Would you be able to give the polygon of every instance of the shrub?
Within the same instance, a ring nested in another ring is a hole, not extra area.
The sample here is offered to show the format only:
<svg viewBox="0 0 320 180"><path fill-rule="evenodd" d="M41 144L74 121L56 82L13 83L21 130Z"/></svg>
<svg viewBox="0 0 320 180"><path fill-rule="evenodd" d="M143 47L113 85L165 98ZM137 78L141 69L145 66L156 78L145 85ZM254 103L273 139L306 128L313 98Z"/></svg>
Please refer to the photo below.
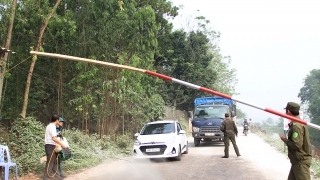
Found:
<svg viewBox="0 0 320 180"><path fill-rule="evenodd" d="M191 132L189 130L189 126L184 117L180 117L179 120L179 122L184 130L186 131L186 135L189 136L191 135Z"/></svg>
<svg viewBox="0 0 320 180"><path fill-rule="evenodd" d="M24 119L18 118L15 120L11 129L9 132L9 137L6 141L6 143L9 147L10 151L10 155L12 156L12 161L17 163L19 170L19 174L25 174L29 172L39 172L38 168L43 167L42 172L44 167L39 164L39 159L45 155L44 148L44 136L45 130L44 125L40 122L36 121L36 119L32 117L29 117Z"/></svg>
<svg viewBox="0 0 320 180"><path fill-rule="evenodd" d="M45 165L45 163L40 164L39 159L45 155L44 144L45 125L38 121L33 117L29 117L24 119L18 117L14 122L14 124L10 131L7 139L1 138L1 144L5 144L9 146L12 161L18 163L19 173L20 176L31 172L36 174L43 173ZM62 133L67 140L71 150L72 158L63 162L63 167L62 171L67 174L84 168L91 167L98 164L107 158L111 158L124 152L127 153L126 149L132 144L132 140L127 135L119 136L117 143L112 142L110 136L104 136L100 140L97 135L98 134L85 135L77 129L68 130L64 129Z"/></svg>
<svg viewBox="0 0 320 180"><path fill-rule="evenodd" d="M117 144L116 142L118 149L119 147L122 151L122 153L128 154L132 151L130 150L133 144L133 141L131 137L127 135L118 135L117 138Z"/></svg>

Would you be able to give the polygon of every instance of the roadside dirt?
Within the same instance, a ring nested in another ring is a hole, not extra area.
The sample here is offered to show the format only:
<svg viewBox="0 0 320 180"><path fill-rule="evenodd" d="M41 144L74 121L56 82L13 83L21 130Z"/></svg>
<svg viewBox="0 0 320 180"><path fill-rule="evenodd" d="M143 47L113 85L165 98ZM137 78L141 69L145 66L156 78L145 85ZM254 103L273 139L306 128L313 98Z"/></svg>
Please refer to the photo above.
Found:
<svg viewBox="0 0 320 180"><path fill-rule="evenodd" d="M25 176L17 178L20 180L40 180L42 179L38 176L40 175L36 175L32 173L30 173ZM10 178L10 180L17 180L14 178Z"/></svg>

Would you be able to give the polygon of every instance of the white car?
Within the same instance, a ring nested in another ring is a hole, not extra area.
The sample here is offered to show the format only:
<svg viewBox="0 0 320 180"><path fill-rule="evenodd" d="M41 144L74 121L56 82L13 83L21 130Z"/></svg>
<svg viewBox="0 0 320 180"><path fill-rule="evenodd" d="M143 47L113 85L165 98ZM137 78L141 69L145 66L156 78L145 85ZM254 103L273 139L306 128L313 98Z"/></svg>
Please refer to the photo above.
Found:
<svg viewBox="0 0 320 180"><path fill-rule="evenodd" d="M181 154L188 154L188 143L185 130L184 131L182 127L178 121L172 120L165 120L161 121L151 122L145 125L142 129L140 133L136 133L135 135L137 139L134 144L133 149L133 154L134 158L174 158L179 161L181 160Z"/></svg>

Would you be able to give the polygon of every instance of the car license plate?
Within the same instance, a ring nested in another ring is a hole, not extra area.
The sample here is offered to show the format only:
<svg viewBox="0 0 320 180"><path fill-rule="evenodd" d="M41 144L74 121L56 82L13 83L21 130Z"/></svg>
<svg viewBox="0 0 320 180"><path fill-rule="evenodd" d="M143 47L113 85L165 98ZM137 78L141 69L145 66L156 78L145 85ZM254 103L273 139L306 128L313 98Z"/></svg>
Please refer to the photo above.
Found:
<svg viewBox="0 0 320 180"><path fill-rule="evenodd" d="M160 148L148 148L150 149L146 149L146 152L160 152Z"/></svg>
<svg viewBox="0 0 320 180"><path fill-rule="evenodd" d="M215 133L205 133L205 136L215 136Z"/></svg>

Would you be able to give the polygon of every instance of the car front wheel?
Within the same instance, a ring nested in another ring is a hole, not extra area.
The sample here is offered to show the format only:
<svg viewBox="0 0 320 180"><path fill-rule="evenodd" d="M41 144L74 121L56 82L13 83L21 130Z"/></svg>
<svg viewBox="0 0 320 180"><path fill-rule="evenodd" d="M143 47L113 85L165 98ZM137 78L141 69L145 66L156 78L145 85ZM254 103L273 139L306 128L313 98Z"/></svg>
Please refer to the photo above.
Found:
<svg viewBox="0 0 320 180"><path fill-rule="evenodd" d="M186 144L186 149L183 154L188 154L188 141Z"/></svg>
<svg viewBox="0 0 320 180"><path fill-rule="evenodd" d="M180 161L181 159L181 145L179 145L178 154L178 155L175 159L176 161Z"/></svg>

